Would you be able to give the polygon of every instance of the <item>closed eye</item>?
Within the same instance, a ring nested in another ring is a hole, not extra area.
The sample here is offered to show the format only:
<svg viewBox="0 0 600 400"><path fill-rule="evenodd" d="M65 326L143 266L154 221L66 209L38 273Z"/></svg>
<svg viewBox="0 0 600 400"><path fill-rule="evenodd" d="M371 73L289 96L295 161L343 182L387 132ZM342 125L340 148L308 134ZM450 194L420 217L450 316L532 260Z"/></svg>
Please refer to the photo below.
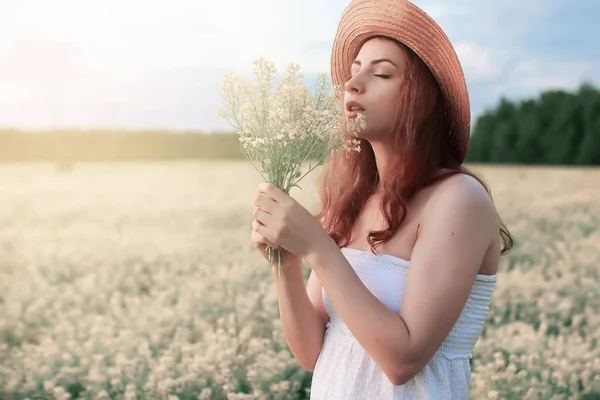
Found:
<svg viewBox="0 0 600 400"><path fill-rule="evenodd" d="M385 74L374 74L374 76L380 77L386 79L392 78L391 77L391 75ZM355 75L350 75L349 79L352 79L354 76Z"/></svg>

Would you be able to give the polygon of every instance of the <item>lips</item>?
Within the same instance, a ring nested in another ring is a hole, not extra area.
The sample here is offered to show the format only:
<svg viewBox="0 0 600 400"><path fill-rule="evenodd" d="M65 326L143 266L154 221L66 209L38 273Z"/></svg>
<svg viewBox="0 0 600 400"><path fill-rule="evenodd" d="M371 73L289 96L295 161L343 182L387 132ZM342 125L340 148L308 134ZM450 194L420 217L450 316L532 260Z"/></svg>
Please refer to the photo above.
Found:
<svg viewBox="0 0 600 400"><path fill-rule="evenodd" d="M349 112L354 112L365 111L364 107L359 103L355 101L350 101L346 103L346 110Z"/></svg>
<svg viewBox="0 0 600 400"><path fill-rule="evenodd" d="M348 118L353 119L357 117L359 113L363 113L365 110L363 106L359 103L355 101L350 101L346 103L346 114Z"/></svg>

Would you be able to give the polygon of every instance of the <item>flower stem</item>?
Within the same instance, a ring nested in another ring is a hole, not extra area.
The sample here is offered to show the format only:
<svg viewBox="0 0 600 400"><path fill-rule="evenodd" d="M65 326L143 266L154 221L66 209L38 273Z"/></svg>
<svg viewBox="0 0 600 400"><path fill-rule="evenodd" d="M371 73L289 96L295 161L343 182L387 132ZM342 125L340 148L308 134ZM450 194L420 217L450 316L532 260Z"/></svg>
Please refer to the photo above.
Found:
<svg viewBox="0 0 600 400"><path fill-rule="evenodd" d="M273 249L270 245L266 245L265 251L266 249L269 264L271 267L274 258L274 254L273 253L275 249ZM277 253L278 265L278 271L280 277L281 275L282 270L281 255L281 249L280 247L276 249Z"/></svg>

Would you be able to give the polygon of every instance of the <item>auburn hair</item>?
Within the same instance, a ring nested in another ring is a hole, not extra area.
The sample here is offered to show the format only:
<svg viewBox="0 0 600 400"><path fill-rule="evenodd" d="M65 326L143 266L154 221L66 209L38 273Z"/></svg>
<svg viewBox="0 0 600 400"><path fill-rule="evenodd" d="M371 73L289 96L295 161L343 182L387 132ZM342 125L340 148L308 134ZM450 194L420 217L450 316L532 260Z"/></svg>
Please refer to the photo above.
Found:
<svg viewBox="0 0 600 400"><path fill-rule="evenodd" d="M451 142L449 123L446 118L444 100L439 85L429 69L414 52L403 44L389 37L381 37L396 43L407 54L407 63L395 112L393 150L398 155L388 162L389 172L382 183L383 191L381 205L387 229L370 232L367 239L373 252L380 245L389 241L405 220L408 204L420 190L457 174L466 174L478 180L491 197L490 190L482 178L463 166L458 150ZM367 140L359 138L361 152L350 151L346 157L333 157L323 166L319 191L323 208L316 216L330 237L341 247L347 246L351 238L352 229L369 197L373 194L380 180L372 147ZM502 242L501 255L506 254L513 246L513 240L509 231L498 215L499 231ZM441 169L448 170L440 175L436 173Z"/></svg>

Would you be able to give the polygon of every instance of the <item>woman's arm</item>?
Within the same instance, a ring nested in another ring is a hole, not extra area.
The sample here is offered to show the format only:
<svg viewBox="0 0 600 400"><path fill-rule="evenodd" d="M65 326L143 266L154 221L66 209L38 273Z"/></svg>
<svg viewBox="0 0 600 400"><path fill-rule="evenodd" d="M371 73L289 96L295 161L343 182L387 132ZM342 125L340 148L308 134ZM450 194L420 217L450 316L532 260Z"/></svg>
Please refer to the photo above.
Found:
<svg viewBox="0 0 600 400"><path fill-rule="evenodd" d="M404 384L423 368L435 353L457 320L465 304L483 259L493 240L497 238L497 222L495 210L491 199L480 184L471 178L461 176L438 188L419 230L418 238L411 257L402 304L399 314L392 312L375 297L362 283L333 240L323 240L311 250L306 259L331 299L335 308L357 340L379 365L391 382L396 385Z"/></svg>
<svg viewBox="0 0 600 400"><path fill-rule="evenodd" d="M284 335L291 351L296 359L303 368L309 372L313 371L323 343L326 322L323 317L326 315L323 305L321 293L321 286L316 276L312 272L307 285L305 287L301 266L301 259L294 257L291 262L292 265L282 265L283 273L279 276L278 267L274 267L273 270L279 302L279 309Z"/></svg>

